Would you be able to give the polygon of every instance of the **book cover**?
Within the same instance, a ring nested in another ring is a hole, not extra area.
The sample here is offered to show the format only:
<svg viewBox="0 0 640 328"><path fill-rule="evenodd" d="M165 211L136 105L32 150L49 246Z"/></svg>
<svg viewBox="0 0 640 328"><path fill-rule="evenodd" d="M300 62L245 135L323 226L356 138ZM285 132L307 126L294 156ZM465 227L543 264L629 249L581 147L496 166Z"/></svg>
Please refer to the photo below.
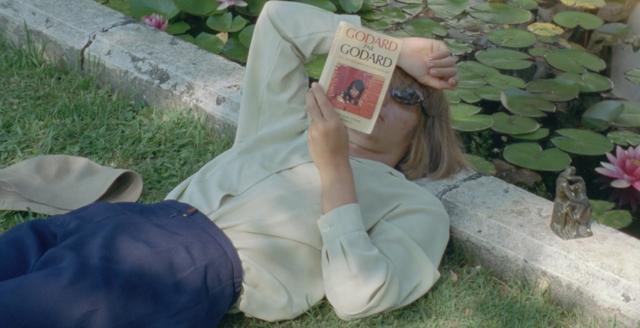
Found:
<svg viewBox="0 0 640 328"><path fill-rule="evenodd" d="M391 79L401 49L401 40L364 28L341 22L338 27L329 53L319 80L328 97L347 127L369 134L373 129L379 113Z"/></svg>

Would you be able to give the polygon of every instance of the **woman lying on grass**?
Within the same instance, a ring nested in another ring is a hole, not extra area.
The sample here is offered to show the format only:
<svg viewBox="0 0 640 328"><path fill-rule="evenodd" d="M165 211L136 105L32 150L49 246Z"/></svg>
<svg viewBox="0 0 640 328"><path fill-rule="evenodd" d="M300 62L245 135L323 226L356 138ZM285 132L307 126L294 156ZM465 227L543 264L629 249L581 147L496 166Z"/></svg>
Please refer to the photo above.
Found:
<svg viewBox="0 0 640 328"><path fill-rule="evenodd" d="M409 180L420 177L445 178L463 168L463 157L449 122L448 107L441 90L455 86L455 60L441 41L405 37L399 62L374 131L369 135L346 129L317 83L310 88L302 64L314 54L327 52L340 19L359 25L358 16L341 16L299 3L270 1L266 4L256 25L247 66L235 145L175 188L164 201L154 204L96 203L66 214L20 224L0 237L0 327L213 327L227 311L241 311L249 316L271 321L296 318L326 296L340 318L348 320L403 307L425 294L439 277L438 267L448 240L449 220L440 200Z"/></svg>

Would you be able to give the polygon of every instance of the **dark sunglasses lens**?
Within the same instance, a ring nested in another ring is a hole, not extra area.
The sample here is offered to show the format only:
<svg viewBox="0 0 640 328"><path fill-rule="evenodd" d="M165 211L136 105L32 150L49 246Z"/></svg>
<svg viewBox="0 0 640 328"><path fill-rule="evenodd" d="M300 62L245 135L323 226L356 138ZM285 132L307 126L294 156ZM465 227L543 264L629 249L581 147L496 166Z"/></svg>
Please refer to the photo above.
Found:
<svg viewBox="0 0 640 328"><path fill-rule="evenodd" d="M391 96L397 101L407 105L415 105L422 102L422 98L415 90L409 89L401 89L403 90L395 89L391 89Z"/></svg>

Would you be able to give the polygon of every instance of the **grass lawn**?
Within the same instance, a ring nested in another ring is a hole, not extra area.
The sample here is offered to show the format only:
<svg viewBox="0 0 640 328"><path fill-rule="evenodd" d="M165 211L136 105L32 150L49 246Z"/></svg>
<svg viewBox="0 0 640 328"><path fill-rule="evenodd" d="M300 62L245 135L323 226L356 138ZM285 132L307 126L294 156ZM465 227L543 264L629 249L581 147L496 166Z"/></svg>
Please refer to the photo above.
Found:
<svg viewBox="0 0 640 328"><path fill-rule="evenodd" d="M231 133L216 133L185 111L158 110L142 106L123 96L98 88L93 80L43 62L34 50L17 50L0 39L0 167L5 167L22 160L41 154L69 154L87 157L103 165L133 169L143 176L145 185L142 202L159 201L173 187L215 156L229 147L232 139ZM241 314L227 315L221 327L622 327L614 322L604 323L582 318L580 314L553 304L544 292L530 288L520 282L503 282L493 277L487 269L473 266L464 257L459 247L450 246L443 262L442 277L430 293L403 309L361 320L342 322L334 315L326 300L295 320L273 323L246 318ZM26 213L0 212L0 232L36 216Z"/></svg>

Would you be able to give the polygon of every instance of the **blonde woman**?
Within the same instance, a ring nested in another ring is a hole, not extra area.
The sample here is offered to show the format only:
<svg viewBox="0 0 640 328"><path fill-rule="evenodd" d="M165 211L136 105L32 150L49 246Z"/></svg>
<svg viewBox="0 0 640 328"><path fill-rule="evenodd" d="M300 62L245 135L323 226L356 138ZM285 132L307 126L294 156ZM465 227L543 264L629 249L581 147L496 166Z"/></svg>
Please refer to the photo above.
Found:
<svg viewBox="0 0 640 328"><path fill-rule="evenodd" d="M378 121L371 135L345 129L322 89L316 83L310 88L302 65L314 54L327 53L339 20L360 24L358 16L340 16L301 3L270 1L265 5L254 32L245 75L238 127L233 147L211 161L169 193L165 201L154 204L98 203L46 220L34 220L20 225L0 237L0 327L212 327L229 311L240 311L249 316L271 321L295 318L326 297L340 318L349 320L403 307L425 294L440 277L438 269L449 235L449 218L439 199L409 180L421 177L444 178L464 167L463 157L449 121L448 107L440 90L455 86L455 59L441 41L417 38L404 38L398 65Z"/></svg>

